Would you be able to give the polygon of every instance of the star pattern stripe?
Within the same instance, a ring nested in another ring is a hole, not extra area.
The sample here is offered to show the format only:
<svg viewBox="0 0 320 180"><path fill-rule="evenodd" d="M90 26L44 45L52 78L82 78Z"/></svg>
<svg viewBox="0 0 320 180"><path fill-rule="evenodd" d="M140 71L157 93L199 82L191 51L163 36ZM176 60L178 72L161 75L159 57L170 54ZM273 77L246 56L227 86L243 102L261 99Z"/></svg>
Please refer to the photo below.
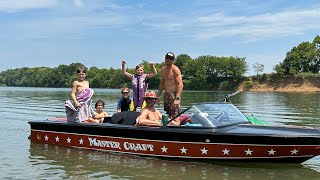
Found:
<svg viewBox="0 0 320 180"><path fill-rule="evenodd" d="M248 155L252 155L252 153L253 151L248 148L247 150L244 150L247 156Z"/></svg>
<svg viewBox="0 0 320 180"><path fill-rule="evenodd" d="M175 155L181 155L196 156L209 158L212 157L219 157L228 156L228 158L250 156L255 158L260 157L270 157L274 158L291 155L296 156L300 156L307 155L302 149L298 148L293 148L293 146L272 146L273 148L266 146L260 146L236 145L238 146L230 145L218 145L218 148L216 148L210 144L194 145L192 146L185 143L181 144L185 146L179 148L176 143L172 144L163 143L161 146L158 146L158 150L152 153L158 154ZM36 133L33 137L37 138L41 136L39 140L45 143L52 143L70 146L72 139L77 139L79 143L79 147L85 146L86 147L93 142L86 144L84 143L86 136L81 136L69 135L58 133L44 133ZM133 144L137 143L139 146L141 142L135 142L132 140L126 140L126 143ZM113 142L124 143L118 140L107 140ZM158 145L156 144L149 143L155 147ZM168 150L168 149L171 149L170 154ZM210 149L212 150L209 156ZM232 150L235 153L231 153Z"/></svg>
<svg viewBox="0 0 320 180"><path fill-rule="evenodd" d="M269 155L275 155L276 151L275 151L272 149L268 151Z"/></svg>
<svg viewBox="0 0 320 180"><path fill-rule="evenodd" d="M200 149L202 154L207 154L208 150L206 148L205 150L205 146L203 149Z"/></svg>
<svg viewBox="0 0 320 180"><path fill-rule="evenodd" d="M187 154L187 149L183 146L182 150L181 148L180 151L181 149L181 154Z"/></svg>
<svg viewBox="0 0 320 180"><path fill-rule="evenodd" d="M49 138L46 134L45 136L45 141L48 141L49 139Z"/></svg>
<svg viewBox="0 0 320 180"><path fill-rule="evenodd" d="M230 150L229 150L225 148L223 151L222 149L223 155L229 155Z"/></svg>
<svg viewBox="0 0 320 180"><path fill-rule="evenodd" d="M292 156L293 155L295 154L296 156L299 151L300 150L294 149L292 149L294 150L290 151Z"/></svg>
<svg viewBox="0 0 320 180"><path fill-rule="evenodd" d="M79 139L79 144L82 144L82 146L84 141L81 137L81 139Z"/></svg>
<svg viewBox="0 0 320 180"><path fill-rule="evenodd" d="M161 149L163 154L164 152L167 153L168 147L167 149L164 145Z"/></svg>

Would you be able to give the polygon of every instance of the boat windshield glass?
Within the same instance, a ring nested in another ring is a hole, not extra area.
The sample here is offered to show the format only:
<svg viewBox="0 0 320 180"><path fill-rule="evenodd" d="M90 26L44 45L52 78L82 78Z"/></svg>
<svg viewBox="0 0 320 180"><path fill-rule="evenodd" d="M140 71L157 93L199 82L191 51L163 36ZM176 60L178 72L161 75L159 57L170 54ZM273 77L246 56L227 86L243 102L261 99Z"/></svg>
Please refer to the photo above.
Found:
<svg viewBox="0 0 320 180"><path fill-rule="evenodd" d="M246 123L250 122L247 119L233 104L229 103L210 103L212 104L207 104L193 105L189 110L184 113L188 114L188 118L186 118L183 126L195 126L210 127L214 127L225 126L235 124Z"/></svg>

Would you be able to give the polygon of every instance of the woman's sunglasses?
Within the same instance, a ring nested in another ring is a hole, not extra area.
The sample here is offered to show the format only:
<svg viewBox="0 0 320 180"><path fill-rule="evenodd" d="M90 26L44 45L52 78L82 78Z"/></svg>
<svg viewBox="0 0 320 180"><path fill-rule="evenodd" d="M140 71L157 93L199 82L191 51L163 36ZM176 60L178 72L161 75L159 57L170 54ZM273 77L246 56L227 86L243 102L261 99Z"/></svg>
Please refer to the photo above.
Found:
<svg viewBox="0 0 320 180"><path fill-rule="evenodd" d="M125 95L129 94L129 92L122 92L123 95Z"/></svg>

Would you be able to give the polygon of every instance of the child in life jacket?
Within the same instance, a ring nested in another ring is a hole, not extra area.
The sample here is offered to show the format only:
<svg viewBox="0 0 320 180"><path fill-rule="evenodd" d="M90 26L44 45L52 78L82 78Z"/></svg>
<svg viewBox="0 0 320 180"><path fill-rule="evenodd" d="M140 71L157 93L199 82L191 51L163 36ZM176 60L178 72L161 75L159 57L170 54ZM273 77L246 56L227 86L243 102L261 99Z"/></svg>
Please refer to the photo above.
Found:
<svg viewBox="0 0 320 180"><path fill-rule="evenodd" d="M130 89L128 88L124 88L121 90L122 96L119 100L117 106L117 112L129 111L133 111L134 109L133 102L130 97ZM131 108L130 106L131 104Z"/></svg>
<svg viewBox="0 0 320 180"><path fill-rule="evenodd" d="M144 95L147 90L148 86L147 79L151 78L157 75L157 71L155 67L154 63L149 63L150 66L152 70L153 71L149 74L145 74L144 72L144 68L143 64L140 64L136 66L136 72L135 74L131 74L126 71L125 65L126 63L124 59L122 62L122 71L125 76L131 79L131 84L133 92L134 112L138 107L142 108L143 100Z"/></svg>

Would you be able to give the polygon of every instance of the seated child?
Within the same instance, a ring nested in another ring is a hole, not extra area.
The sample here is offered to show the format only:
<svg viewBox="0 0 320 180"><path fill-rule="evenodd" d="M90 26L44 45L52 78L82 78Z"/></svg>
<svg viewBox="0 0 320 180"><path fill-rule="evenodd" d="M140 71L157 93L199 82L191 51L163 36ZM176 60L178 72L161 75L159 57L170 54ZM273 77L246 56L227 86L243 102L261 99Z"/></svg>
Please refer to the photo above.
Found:
<svg viewBox="0 0 320 180"><path fill-rule="evenodd" d="M117 112L129 111L133 111L134 109L133 102L130 97L130 89L125 87L121 90L122 96L119 100L117 106Z"/></svg>
<svg viewBox="0 0 320 180"><path fill-rule="evenodd" d="M104 111L103 110L105 104L103 100L99 99L96 103L95 106L96 110L96 114L97 113L94 119L98 121L100 123L102 123L104 119L104 117L108 116L108 113ZM97 117L98 117L98 116L102 118L95 118Z"/></svg>

